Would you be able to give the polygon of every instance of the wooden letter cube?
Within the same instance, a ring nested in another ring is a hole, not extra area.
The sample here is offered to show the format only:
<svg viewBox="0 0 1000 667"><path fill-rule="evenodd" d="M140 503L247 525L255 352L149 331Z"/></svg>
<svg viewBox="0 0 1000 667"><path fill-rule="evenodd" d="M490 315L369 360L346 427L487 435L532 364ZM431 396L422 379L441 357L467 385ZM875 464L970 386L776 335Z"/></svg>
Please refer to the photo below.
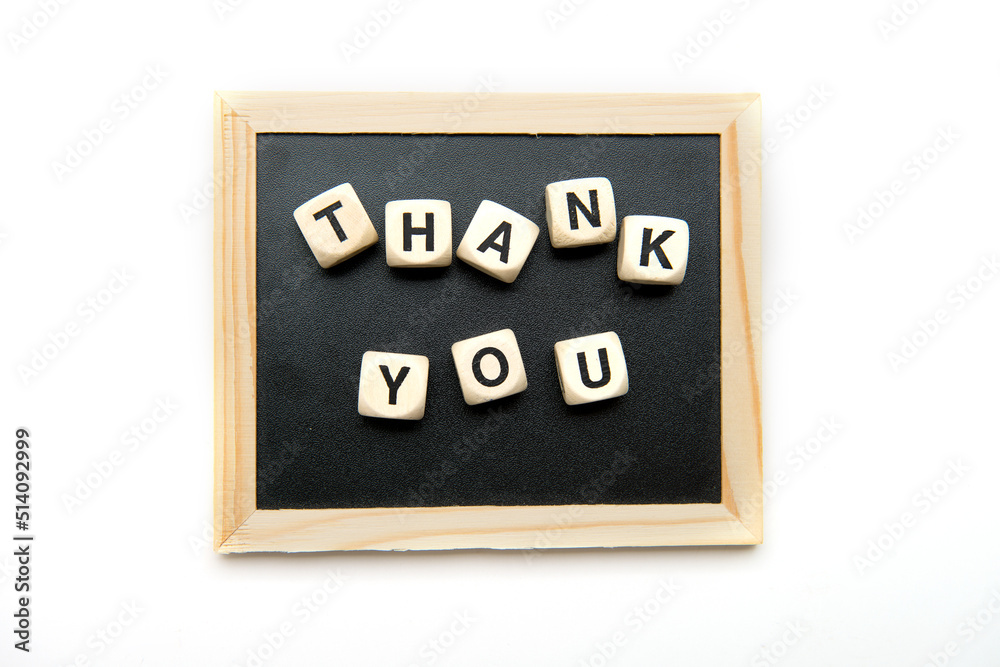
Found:
<svg viewBox="0 0 1000 667"><path fill-rule="evenodd" d="M387 202L385 209L386 260L390 267L445 267L452 263L452 228L451 207L449 201L422 199L418 200L400 200Z"/></svg>
<svg viewBox="0 0 1000 667"><path fill-rule="evenodd" d="M617 223L615 203L610 180L602 177L589 177L557 182L547 185L545 192L547 222L550 241L553 247L560 248L610 243L615 239L617 232Z"/></svg>
<svg viewBox="0 0 1000 667"><path fill-rule="evenodd" d="M329 268L359 253L378 242L378 234L358 196L349 183L344 183L317 196L297 208L293 215L309 246L321 267Z"/></svg>
<svg viewBox="0 0 1000 667"><path fill-rule="evenodd" d="M617 273L620 280L641 284L681 284L686 271L689 244L689 230L686 222L675 218L655 216L624 216L617 254Z"/></svg>
<svg viewBox="0 0 1000 667"><path fill-rule="evenodd" d="M358 401L358 411L362 416L406 420L420 420L424 415L430 362L426 356L369 351L363 355L361 368Z"/></svg>
<svg viewBox="0 0 1000 667"><path fill-rule="evenodd" d="M506 329L453 343L452 351L465 402L470 406L495 400L524 391L527 386L526 374L515 336L512 330Z"/></svg>
<svg viewBox="0 0 1000 667"><path fill-rule="evenodd" d="M615 332L606 332L557 342L554 347L558 376L564 400L568 405L577 405L612 398L626 394L628 390L628 372L620 340Z"/></svg>
<svg viewBox="0 0 1000 667"><path fill-rule="evenodd" d="M456 252L457 256L465 262L506 283L513 283L522 268L539 234L539 227L529 219L497 203L484 200L476 212Z"/></svg>

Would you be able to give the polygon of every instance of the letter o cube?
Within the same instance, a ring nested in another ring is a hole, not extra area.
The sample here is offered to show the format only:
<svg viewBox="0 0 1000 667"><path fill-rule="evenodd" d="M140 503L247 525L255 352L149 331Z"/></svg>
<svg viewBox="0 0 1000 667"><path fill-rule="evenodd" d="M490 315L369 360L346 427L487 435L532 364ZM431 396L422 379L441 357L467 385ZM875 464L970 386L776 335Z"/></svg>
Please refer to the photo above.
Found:
<svg viewBox="0 0 1000 667"><path fill-rule="evenodd" d="M475 213L465 234L456 251L458 258L489 275L507 283L513 283L523 267L540 231L534 222L506 207L484 199Z"/></svg>
<svg viewBox="0 0 1000 667"><path fill-rule="evenodd" d="M453 343L452 352L465 402L469 405L475 405L495 400L524 391L527 387L526 374L514 332L509 328Z"/></svg>
<svg viewBox="0 0 1000 667"><path fill-rule="evenodd" d="M362 416L406 420L420 420L424 415L429 371L429 361L427 356L370 351L363 354L360 377L358 401L358 411Z"/></svg>
<svg viewBox="0 0 1000 667"><path fill-rule="evenodd" d="M624 216L617 252L617 275L623 281L640 284L680 284L685 277L689 246L689 230L686 222L675 218L656 216Z"/></svg>
<svg viewBox="0 0 1000 667"><path fill-rule="evenodd" d="M294 211L293 216L320 266L326 268L336 265L377 243L378 234L358 196L349 183L343 183L321 194L301 205Z"/></svg>
<svg viewBox="0 0 1000 667"><path fill-rule="evenodd" d="M568 405L584 404L624 395L628 390L628 372L620 340L615 332L606 332L557 342L554 347L559 382L564 400Z"/></svg>

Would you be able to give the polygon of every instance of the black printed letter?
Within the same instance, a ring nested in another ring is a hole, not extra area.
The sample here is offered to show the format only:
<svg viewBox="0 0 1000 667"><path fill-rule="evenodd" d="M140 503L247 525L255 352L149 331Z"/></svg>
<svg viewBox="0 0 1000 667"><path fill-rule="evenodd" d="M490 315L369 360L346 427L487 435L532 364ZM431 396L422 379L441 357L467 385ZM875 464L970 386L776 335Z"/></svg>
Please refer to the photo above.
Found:
<svg viewBox="0 0 1000 667"><path fill-rule="evenodd" d="M433 212L426 212L425 217L425 227L421 228L414 228L412 225L412 214L406 211L403 215L403 251L412 251L412 237L416 235L425 235L425 250L431 253L434 249L434 216Z"/></svg>
<svg viewBox="0 0 1000 667"><path fill-rule="evenodd" d="M671 230L665 231L654 240L656 241L651 241L652 233L652 228L644 228L644 232L640 257L640 266L648 266L651 252L656 254L658 260L663 268L672 269L671 265L661 246L669 238L675 233Z"/></svg>
<svg viewBox="0 0 1000 667"><path fill-rule="evenodd" d="M509 371L508 362L505 356L499 349L492 347L485 347L477 352L472 361L472 368L475 379L484 386L489 387L496 387L503 383L507 377ZM493 355L498 361L500 368L498 376L491 380L486 378L482 372L481 365L482 359L487 355Z"/></svg>
<svg viewBox="0 0 1000 667"><path fill-rule="evenodd" d="M398 390L409 371L411 367L403 366L395 379L392 378L389 368L385 365L380 365L379 367L385 380L389 390L389 405L396 405L397 401L397 394Z"/></svg>
<svg viewBox="0 0 1000 667"><path fill-rule="evenodd" d="M490 249L497 250L500 254L500 260L504 263L508 262L512 226L511 223L504 221L491 233L489 237L480 244L477 249L480 252L485 252ZM496 241L498 237L502 237L502 241L498 244Z"/></svg>
<svg viewBox="0 0 1000 667"><path fill-rule="evenodd" d="M314 219L318 220L324 217L328 218L337 235L338 239L342 242L347 240L347 236L336 217L335 216L334 211L342 207L341 201L337 201L314 214Z"/></svg>
<svg viewBox="0 0 1000 667"><path fill-rule="evenodd" d="M601 377L596 381L591 380L587 364L585 352L579 352L577 356L582 381L587 388L598 388L607 385L610 381L610 366L607 352L607 348L599 348L598 353L599 361L601 369Z"/></svg>
<svg viewBox="0 0 1000 667"><path fill-rule="evenodd" d="M571 192L567 193L567 202L569 210L569 225L571 230L578 230L578 223L577 210L581 211L592 226L596 228L601 226L599 209L598 204L598 194L596 188L589 190L591 210L587 209L575 193Z"/></svg>

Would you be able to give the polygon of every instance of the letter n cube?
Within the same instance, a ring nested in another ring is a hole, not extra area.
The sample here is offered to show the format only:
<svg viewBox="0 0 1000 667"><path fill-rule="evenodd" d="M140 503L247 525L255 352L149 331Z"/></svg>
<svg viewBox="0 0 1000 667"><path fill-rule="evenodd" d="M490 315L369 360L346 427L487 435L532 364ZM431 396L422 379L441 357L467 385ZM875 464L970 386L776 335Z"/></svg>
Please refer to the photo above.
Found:
<svg viewBox="0 0 1000 667"><path fill-rule="evenodd" d="M547 185L545 192L547 225L551 246L558 248L610 243L615 239L617 231L616 208L611 183L606 177L590 177L556 182Z"/></svg>

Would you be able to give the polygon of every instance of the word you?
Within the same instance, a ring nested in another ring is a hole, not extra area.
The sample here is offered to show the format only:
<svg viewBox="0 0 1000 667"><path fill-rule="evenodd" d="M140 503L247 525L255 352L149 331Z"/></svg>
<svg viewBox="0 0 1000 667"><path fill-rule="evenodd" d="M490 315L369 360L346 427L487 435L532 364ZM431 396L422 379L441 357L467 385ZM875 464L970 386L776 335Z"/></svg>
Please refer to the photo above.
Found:
<svg viewBox="0 0 1000 667"><path fill-rule="evenodd" d="M363 354L358 395L358 411L362 416L393 419L418 420L424 417L429 371L429 358L421 355L369 351ZM616 333L607 332L558 342L554 346L558 378L564 401L569 405L585 404L624 395L628 390L628 374L621 343ZM469 405L482 404L522 392L527 388L527 377L514 332L509 328L456 342L452 347L452 353L464 400ZM590 364L594 361L600 373L592 372Z"/></svg>

